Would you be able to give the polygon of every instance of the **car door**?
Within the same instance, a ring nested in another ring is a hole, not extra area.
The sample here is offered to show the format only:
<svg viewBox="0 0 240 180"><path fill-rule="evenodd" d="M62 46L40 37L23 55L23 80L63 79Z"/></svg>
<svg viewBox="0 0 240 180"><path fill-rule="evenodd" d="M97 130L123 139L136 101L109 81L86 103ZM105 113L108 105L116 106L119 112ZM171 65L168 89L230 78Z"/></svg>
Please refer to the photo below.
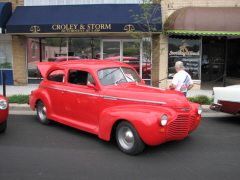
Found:
<svg viewBox="0 0 240 180"><path fill-rule="evenodd" d="M64 108L63 110L66 123L77 128L83 129L87 131L92 130L96 128L98 124L99 111L100 99L101 101L100 95L100 91L95 88L94 89L95 83L93 77L90 73L86 71L74 70L69 70L68 75L66 86L63 92ZM88 86L88 82L92 84L92 87Z"/></svg>
<svg viewBox="0 0 240 180"><path fill-rule="evenodd" d="M45 90L47 93L51 107L52 111L52 116L58 117L62 117L63 115L62 96L63 94L62 89L65 83L64 84L65 74L65 70L61 69L56 69L54 70L48 74L46 83L44 85Z"/></svg>

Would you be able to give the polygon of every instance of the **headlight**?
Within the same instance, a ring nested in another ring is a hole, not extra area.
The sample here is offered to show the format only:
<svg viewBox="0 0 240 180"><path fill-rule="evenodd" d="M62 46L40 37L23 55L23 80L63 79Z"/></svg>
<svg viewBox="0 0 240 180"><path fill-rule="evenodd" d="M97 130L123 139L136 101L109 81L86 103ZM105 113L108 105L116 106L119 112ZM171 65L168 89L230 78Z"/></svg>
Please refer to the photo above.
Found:
<svg viewBox="0 0 240 180"><path fill-rule="evenodd" d="M198 113L199 115L202 114L202 106L199 106L198 109Z"/></svg>
<svg viewBox="0 0 240 180"><path fill-rule="evenodd" d="M8 105L8 104L6 100L0 100L0 110L3 110L7 109Z"/></svg>
<svg viewBox="0 0 240 180"><path fill-rule="evenodd" d="M165 126L167 124L168 120L168 116L167 115L163 115L160 120L160 125Z"/></svg>

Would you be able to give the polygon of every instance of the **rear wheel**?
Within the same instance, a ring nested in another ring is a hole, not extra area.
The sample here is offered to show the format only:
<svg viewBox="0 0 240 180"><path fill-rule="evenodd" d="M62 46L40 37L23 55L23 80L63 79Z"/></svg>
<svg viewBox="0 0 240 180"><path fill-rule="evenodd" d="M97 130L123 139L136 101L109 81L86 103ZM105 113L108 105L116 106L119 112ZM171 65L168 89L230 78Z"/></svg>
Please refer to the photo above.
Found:
<svg viewBox="0 0 240 180"><path fill-rule="evenodd" d="M7 127L7 119L1 123L0 124L0 133L6 132L5 131Z"/></svg>
<svg viewBox="0 0 240 180"><path fill-rule="evenodd" d="M120 123L119 123L116 130L116 140L119 147L124 153L132 155L135 155L143 151L145 144L140 137L137 132L133 125L131 123L124 121Z"/></svg>
<svg viewBox="0 0 240 180"><path fill-rule="evenodd" d="M51 124L49 123L52 121L47 118L47 111L46 107L42 101L40 99L37 103L37 115L40 122L41 123L45 125Z"/></svg>

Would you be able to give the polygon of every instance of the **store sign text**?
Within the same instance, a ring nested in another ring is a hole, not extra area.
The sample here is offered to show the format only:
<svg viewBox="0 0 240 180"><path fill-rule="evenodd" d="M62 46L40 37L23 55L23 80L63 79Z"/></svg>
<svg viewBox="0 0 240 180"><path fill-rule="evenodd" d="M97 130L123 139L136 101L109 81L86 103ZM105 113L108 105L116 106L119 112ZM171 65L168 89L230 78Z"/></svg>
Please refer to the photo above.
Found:
<svg viewBox="0 0 240 180"><path fill-rule="evenodd" d="M85 24L87 25L83 24L54 24L53 26L52 24L52 29L58 31L60 30L62 32L100 32L101 30L110 29L111 29L111 24Z"/></svg>
<svg viewBox="0 0 240 180"><path fill-rule="evenodd" d="M174 52L175 51L170 51L169 55L171 56L174 55L180 55L185 56L186 54L186 53L182 51L178 51ZM200 55L200 54L199 50L198 52L189 51L187 55Z"/></svg>

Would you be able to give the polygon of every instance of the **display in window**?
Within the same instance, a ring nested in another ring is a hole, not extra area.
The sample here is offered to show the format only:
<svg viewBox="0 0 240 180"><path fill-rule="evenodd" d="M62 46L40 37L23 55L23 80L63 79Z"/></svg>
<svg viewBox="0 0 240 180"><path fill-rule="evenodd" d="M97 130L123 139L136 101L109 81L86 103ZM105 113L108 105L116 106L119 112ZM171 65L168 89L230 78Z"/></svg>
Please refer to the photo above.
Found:
<svg viewBox="0 0 240 180"><path fill-rule="evenodd" d="M177 61L182 61L184 65L185 70L191 75L192 79L200 79L200 73L201 69L200 64L201 64L200 59L200 48L199 50L200 45L200 41L199 39L195 40L189 40L181 39L169 38L169 45L168 64L168 78L171 79L176 72L174 66Z"/></svg>

